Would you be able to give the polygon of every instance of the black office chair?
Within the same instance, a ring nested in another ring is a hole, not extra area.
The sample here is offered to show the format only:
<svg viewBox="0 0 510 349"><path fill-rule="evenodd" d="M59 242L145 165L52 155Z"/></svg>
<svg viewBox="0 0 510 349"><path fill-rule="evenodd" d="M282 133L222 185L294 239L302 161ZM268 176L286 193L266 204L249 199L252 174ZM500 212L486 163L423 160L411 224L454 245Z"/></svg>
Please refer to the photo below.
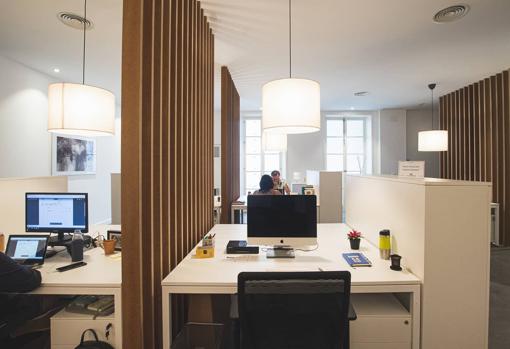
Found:
<svg viewBox="0 0 510 349"><path fill-rule="evenodd" d="M346 271L336 271L332 272L243 272L238 275L238 303L240 327L240 349L271 349L296 348L349 349L349 330L348 321L350 298L350 273Z"/></svg>

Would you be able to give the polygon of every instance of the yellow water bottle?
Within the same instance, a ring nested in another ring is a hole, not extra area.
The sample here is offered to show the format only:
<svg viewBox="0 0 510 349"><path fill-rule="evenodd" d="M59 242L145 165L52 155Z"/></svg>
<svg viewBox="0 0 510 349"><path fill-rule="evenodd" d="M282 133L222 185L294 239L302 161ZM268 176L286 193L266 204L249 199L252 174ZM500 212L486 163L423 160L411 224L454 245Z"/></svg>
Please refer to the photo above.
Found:
<svg viewBox="0 0 510 349"><path fill-rule="evenodd" d="M382 259L389 260L390 258L391 250L390 231L386 229L385 230L381 230L379 234L379 242L380 256Z"/></svg>

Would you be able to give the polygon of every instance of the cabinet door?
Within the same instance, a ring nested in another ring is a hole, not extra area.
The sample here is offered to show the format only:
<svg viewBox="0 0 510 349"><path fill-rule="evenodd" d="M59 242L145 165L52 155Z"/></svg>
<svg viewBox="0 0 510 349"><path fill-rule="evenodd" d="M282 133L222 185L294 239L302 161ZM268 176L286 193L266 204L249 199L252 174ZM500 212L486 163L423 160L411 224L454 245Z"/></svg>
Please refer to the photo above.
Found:
<svg viewBox="0 0 510 349"><path fill-rule="evenodd" d="M350 322L350 333L351 343L408 343L410 348L411 340L411 334L412 328L410 319L408 318L397 317L393 318L389 317L367 316L359 316L357 320Z"/></svg>

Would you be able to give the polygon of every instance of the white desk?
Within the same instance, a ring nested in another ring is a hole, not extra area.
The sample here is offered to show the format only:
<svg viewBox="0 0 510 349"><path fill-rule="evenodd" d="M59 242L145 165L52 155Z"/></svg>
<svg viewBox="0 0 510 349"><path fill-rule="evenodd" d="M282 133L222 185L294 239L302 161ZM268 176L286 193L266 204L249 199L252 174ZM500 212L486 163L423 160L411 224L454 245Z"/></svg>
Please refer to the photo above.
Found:
<svg viewBox="0 0 510 349"><path fill-rule="evenodd" d="M42 283L40 287L29 293L44 295L113 295L115 304L114 322L115 338L114 346L117 348L122 348L122 322L121 299L121 264L120 252L110 256L105 256L102 248L94 248L84 252L84 260L87 264L86 266L64 272L60 272L56 271L56 267L67 265L71 263L71 259L67 251L60 252L55 256L47 259L40 270L42 278ZM90 230L90 234L95 237L97 232L106 235L106 229L116 229L120 230L120 226L95 226Z"/></svg>
<svg viewBox="0 0 510 349"><path fill-rule="evenodd" d="M350 251L349 243L346 237L349 227L344 224L318 224L318 240L319 246L317 250L308 252L296 251L296 259L267 259L263 251L258 255L240 255L229 259L225 253L225 246L229 240L241 240L246 239L246 225L215 225L211 231L216 234L216 246L215 257L210 259L193 259L194 249L162 282L163 348L169 348L171 343L170 328L171 328L170 303L171 294L237 294L237 275L243 271L300 271L337 270L347 270L351 272L351 293L406 293L410 295L410 310L413 322L412 339L412 349L418 349L420 344L420 280L414 275L408 272L396 272L389 269L390 262L379 259L379 251L366 240L362 240L360 252L364 253L372 262L373 266L369 268L350 268L343 258L341 253Z"/></svg>

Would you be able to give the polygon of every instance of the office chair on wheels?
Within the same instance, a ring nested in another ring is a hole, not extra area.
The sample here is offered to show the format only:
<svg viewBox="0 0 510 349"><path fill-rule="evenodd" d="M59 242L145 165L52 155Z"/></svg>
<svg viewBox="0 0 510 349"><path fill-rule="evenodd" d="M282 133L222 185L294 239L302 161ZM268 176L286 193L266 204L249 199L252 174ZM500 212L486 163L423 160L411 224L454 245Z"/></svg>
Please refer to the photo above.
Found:
<svg viewBox="0 0 510 349"><path fill-rule="evenodd" d="M349 349L349 335L350 273L346 271L337 271L333 272L243 272L238 275L238 303L240 327L240 349L277 349L290 348L295 349L302 348ZM350 315L353 320L356 315Z"/></svg>

